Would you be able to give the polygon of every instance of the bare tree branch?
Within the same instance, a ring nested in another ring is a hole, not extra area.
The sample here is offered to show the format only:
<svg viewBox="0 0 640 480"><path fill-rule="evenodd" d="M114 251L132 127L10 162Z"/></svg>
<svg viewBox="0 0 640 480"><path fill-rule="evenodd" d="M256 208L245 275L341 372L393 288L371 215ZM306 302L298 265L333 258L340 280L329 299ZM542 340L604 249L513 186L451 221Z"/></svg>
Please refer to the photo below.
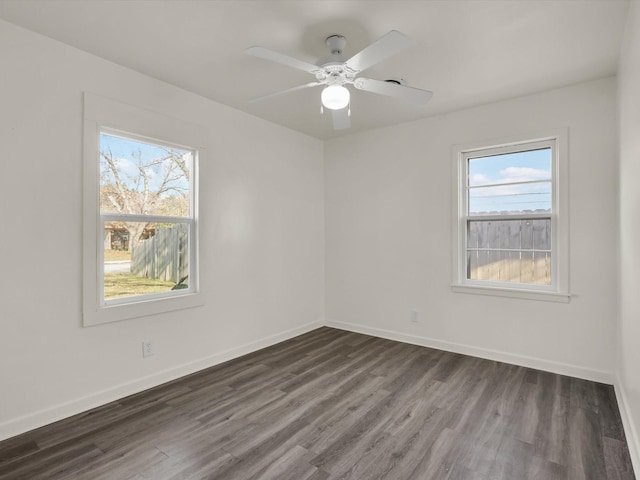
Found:
<svg viewBox="0 0 640 480"><path fill-rule="evenodd" d="M131 153L129 158L136 163L131 167L135 169L135 174L128 174L118 162L109 147L100 151L103 168L101 172L101 208L113 208L116 212L126 214L152 214L158 210L167 211L174 215L186 214L189 208L188 199L184 198L189 189L180 185L189 180L189 169L185 158L176 151L166 148L161 149L164 154L145 161L141 149ZM130 235L129 248L138 242L148 224L123 222ZM176 196L168 195L173 192Z"/></svg>

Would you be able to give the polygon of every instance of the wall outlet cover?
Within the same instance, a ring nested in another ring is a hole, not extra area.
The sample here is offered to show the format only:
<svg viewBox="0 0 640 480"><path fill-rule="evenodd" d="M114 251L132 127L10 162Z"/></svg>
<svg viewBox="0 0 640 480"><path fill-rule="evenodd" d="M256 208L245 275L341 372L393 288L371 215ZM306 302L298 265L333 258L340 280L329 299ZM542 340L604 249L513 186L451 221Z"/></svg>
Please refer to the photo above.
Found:
<svg viewBox="0 0 640 480"><path fill-rule="evenodd" d="M147 357L154 354L154 348L153 341L151 340L146 340L142 342L142 351L143 357Z"/></svg>

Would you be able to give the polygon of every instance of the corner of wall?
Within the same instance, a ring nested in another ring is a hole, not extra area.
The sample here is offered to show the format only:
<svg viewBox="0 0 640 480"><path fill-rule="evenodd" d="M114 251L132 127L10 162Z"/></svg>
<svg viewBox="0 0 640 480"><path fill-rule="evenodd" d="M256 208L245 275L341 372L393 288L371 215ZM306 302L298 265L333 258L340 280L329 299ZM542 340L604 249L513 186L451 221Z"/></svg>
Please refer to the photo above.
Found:
<svg viewBox="0 0 640 480"><path fill-rule="evenodd" d="M640 331L636 323L640 303L634 298L638 285L634 273L625 272L626 265L631 265L631 272L637 269L640 258L632 254L635 243L637 208L640 198L636 192L634 180L638 171L636 159L640 150L640 143L637 138L637 130L640 123L640 117L635 107L640 99L640 89L637 85L640 78L640 63L637 59L640 52L640 36L637 32L640 25L640 4L631 0L629 7L618 66L617 91L618 114L617 118L618 136L617 166L618 170L618 232L617 253L618 267L617 284L618 296L616 318L617 325L616 346L616 374L615 391L628 447L635 472L640 476L640 411L637 400L634 405L633 394L637 393L639 384L636 377L625 372L637 370L638 350L640 343Z"/></svg>
<svg viewBox="0 0 640 480"><path fill-rule="evenodd" d="M626 440L632 463L635 472L640 472L640 437L632 421L632 416L624 385L619 376L616 376L614 385L616 397L623 425Z"/></svg>

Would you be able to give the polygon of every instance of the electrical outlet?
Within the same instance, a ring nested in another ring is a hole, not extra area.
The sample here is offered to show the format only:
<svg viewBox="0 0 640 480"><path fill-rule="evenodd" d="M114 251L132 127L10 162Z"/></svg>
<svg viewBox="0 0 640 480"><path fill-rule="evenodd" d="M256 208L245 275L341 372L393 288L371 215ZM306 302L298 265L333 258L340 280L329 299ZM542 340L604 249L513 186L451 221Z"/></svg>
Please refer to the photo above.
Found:
<svg viewBox="0 0 640 480"><path fill-rule="evenodd" d="M142 342L142 351L143 357L147 357L154 354L154 348L153 341L151 340L146 340Z"/></svg>
<svg viewBox="0 0 640 480"><path fill-rule="evenodd" d="M411 323L419 323L419 312L416 310L412 310L411 315Z"/></svg>

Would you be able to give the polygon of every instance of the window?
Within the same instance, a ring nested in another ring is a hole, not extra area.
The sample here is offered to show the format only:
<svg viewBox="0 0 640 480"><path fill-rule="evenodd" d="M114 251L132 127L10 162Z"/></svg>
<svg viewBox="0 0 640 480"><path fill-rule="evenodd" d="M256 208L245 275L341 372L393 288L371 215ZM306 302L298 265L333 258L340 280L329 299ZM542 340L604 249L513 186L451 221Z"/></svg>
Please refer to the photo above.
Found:
<svg viewBox="0 0 640 480"><path fill-rule="evenodd" d="M191 183L195 151L152 143L121 133L103 129L100 133L100 220L103 229L104 241L103 249L98 250L103 255L100 293L100 305L107 305L131 301L133 297L151 297L192 291L189 285L189 244L194 237L195 225L191 196L193 189Z"/></svg>
<svg viewBox="0 0 640 480"><path fill-rule="evenodd" d="M177 310L202 304L198 264L197 165L203 151L200 128L161 115L85 93L84 251L83 320L85 326Z"/></svg>
<svg viewBox="0 0 640 480"><path fill-rule="evenodd" d="M566 178L566 160L564 135L558 133L548 137L485 146L455 147L457 208L456 233L458 247L455 260L454 292L485 293L558 301L568 301L568 276L567 272L568 246Z"/></svg>

